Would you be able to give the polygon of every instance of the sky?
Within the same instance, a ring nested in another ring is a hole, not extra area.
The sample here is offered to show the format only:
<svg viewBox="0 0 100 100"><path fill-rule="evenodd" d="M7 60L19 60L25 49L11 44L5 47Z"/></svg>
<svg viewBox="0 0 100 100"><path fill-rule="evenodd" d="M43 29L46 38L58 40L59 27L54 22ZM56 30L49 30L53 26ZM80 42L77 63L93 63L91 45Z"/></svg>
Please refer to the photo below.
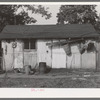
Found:
<svg viewBox="0 0 100 100"><path fill-rule="evenodd" d="M57 22L57 16L56 18L58 11L59 13L59 9L61 5L42 5L45 7L49 7L48 11L51 13L52 13L52 17L51 18L47 20L43 17L42 18L40 14L36 15L38 14L30 14L30 16L32 16L38 21L34 24L42 24L40 25L49 24L56 24ZM100 5L97 5L96 10L97 10L97 14L99 14L100 12Z"/></svg>
<svg viewBox="0 0 100 100"><path fill-rule="evenodd" d="M57 14L59 11L60 5L42 5L46 8L49 7L48 11L53 14L51 15L52 17L51 18L46 20L43 16L42 18L40 14L39 14L37 15L38 14L34 14L30 15L32 14L29 15L32 16L38 21L34 24L56 24L57 22L57 17L56 19Z"/></svg>

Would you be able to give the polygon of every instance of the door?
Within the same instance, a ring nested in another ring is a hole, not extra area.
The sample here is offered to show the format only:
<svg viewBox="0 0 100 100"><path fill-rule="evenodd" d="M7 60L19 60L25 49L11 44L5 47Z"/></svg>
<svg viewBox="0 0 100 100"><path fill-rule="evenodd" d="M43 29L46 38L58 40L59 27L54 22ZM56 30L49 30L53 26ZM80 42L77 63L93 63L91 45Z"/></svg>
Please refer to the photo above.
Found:
<svg viewBox="0 0 100 100"><path fill-rule="evenodd" d="M24 66L27 65L31 65L32 68L36 68L35 67L37 63L37 54L36 50L24 50Z"/></svg>
<svg viewBox="0 0 100 100"><path fill-rule="evenodd" d="M32 39L28 39L24 40L24 66L27 65L31 65L32 68L35 68L37 63L37 55L36 44L36 40Z"/></svg>

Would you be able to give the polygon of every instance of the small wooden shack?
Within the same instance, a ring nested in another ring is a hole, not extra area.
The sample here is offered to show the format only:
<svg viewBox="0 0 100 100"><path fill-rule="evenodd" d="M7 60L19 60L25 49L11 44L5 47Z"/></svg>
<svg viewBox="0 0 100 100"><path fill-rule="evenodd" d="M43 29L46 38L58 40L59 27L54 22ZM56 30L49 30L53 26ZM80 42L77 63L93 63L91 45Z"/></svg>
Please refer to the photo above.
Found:
<svg viewBox="0 0 100 100"><path fill-rule="evenodd" d="M100 46L98 39L99 41L99 36L100 36L93 27L92 25L88 24L69 24L67 25L7 25L3 30L0 35L1 44L1 48L3 49L2 59L3 57L3 69L6 70L11 70L14 68L24 68L25 65L31 65L32 69L33 68L41 62L46 62L46 65L52 68L90 68L94 69L97 68L98 58L99 44ZM94 45L95 49L93 49L93 44L92 46L89 52L88 52L87 48L89 47L89 43L95 44ZM82 45L87 46L83 51L83 53L80 53L80 45L82 48ZM68 52L68 49L71 54L69 55L65 52Z"/></svg>

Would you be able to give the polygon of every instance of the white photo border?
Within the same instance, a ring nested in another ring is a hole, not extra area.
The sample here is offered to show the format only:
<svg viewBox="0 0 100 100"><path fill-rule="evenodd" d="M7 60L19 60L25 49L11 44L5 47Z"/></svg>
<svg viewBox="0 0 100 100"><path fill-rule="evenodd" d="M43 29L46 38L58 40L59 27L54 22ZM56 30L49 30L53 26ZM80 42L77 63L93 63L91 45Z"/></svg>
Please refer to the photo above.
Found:
<svg viewBox="0 0 100 100"><path fill-rule="evenodd" d="M100 89L98 88L0 88L0 98L100 98ZM45 5L57 5L59 4L62 5L60 4L64 5L62 4L66 5L64 4L70 5L74 4L75 5L95 5L95 4L97 5L98 4L99 6L100 2L44 2L46 3L42 2L0 2L0 5L4 5L19 4L31 4L40 5L38 4ZM43 89L43 91L40 91L40 89Z"/></svg>

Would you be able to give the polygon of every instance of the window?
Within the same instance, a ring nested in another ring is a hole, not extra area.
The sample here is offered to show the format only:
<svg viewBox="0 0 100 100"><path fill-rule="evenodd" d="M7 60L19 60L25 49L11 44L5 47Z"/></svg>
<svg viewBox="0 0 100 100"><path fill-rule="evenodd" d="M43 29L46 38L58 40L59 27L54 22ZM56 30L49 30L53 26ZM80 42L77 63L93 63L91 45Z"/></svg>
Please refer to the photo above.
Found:
<svg viewBox="0 0 100 100"><path fill-rule="evenodd" d="M26 39L28 40L24 40L24 49L36 49L36 40L30 40Z"/></svg>

